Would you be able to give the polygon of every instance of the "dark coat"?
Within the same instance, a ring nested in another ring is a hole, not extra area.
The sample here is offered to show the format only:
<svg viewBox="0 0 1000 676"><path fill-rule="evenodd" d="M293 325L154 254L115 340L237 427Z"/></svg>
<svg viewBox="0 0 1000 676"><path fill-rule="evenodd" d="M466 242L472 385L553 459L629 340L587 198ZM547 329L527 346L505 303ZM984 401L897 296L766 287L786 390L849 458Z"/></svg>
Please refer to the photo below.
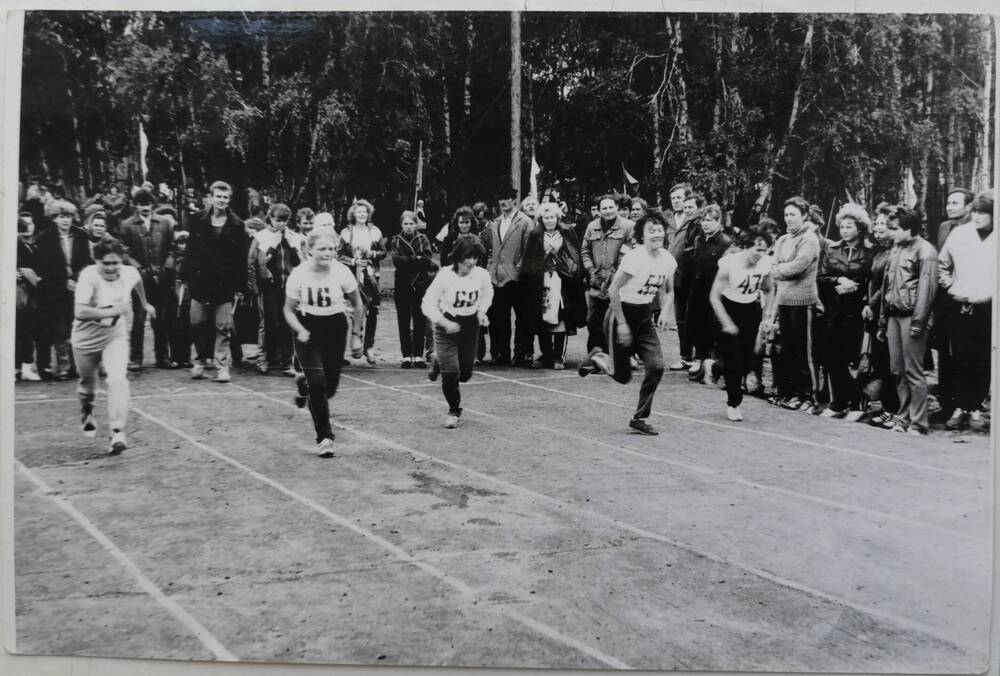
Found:
<svg viewBox="0 0 1000 676"><path fill-rule="evenodd" d="M205 303L219 303L232 302L235 293L245 293L247 286L247 260L249 249L249 239L243 221L229 210L219 238L215 238L211 221L211 207L192 216L188 223L190 236L188 242L187 256L181 279L187 283L191 299Z"/></svg>
<svg viewBox="0 0 1000 676"><path fill-rule="evenodd" d="M141 219L138 215L134 215L120 224L121 239L127 248L133 265L141 272L145 280L149 275L158 276L167 262L172 247L173 237L173 230L168 222L155 215L151 215L150 226L150 234L146 235Z"/></svg>
<svg viewBox="0 0 1000 676"><path fill-rule="evenodd" d="M871 278L874 252L861 242L850 248L841 240L829 246L817 276L817 283L821 301L828 317L842 316L854 319L859 318L862 309L867 300L869 283ZM838 294L835 289L841 276L858 283L859 288L856 292L845 294Z"/></svg>
<svg viewBox="0 0 1000 676"><path fill-rule="evenodd" d="M544 295L544 273L554 271L561 277L563 306L560 315L570 335L575 334L575 329L586 325L587 308L585 295L584 270L581 255L580 243L572 226L560 225L559 229L563 237L563 247L555 254L546 254L544 250L544 232L542 228L534 228L526 238L520 278L525 293L531 300L530 323L534 332L542 328L542 303Z"/></svg>
<svg viewBox="0 0 1000 676"><path fill-rule="evenodd" d="M53 294L60 294L66 291L66 284L69 279L77 280L81 270L94 262L91 254L90 241L86 231L76 226L71 226L70 233L72 238L70 268L67 274L67 263L59 236L58 228L50 228L38 236L35 254L35 270L41 279L38 286L39 295L43 297Z"/></svg>
<svg viewBox="0 0 1000 676"><path fill-rule="evenodd" d="M399 290L405 287L414 291L419 295L423 294L432 279L432 272L436 267L431 257L432 251L429 239L422 233L417 232L410 238L405 237L402 233L393 237L389 246L395 271L395 288Z"/></svg>

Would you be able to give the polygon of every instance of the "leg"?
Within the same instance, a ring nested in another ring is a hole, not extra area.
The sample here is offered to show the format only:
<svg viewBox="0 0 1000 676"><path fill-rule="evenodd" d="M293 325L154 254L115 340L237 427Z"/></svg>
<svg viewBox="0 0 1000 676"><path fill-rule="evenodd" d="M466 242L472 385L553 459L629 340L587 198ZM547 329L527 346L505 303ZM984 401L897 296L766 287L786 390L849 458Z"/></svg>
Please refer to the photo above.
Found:
<svg viewBox="0 0 1000 676"><path fill-rule="evenodd" d="M622 384L628 383L631 379L631 366L630 359L636 350L636 341L638 336L633 332L631 345L626 346L621 344L618 338L618 322L610 308L605 311L605 319L602 330L607 339L609 347L608 354L610 363L612 367L612 372L608 374L616 381Z"/></svg>
<svg viewBox="0 0 1000 676"><path fill-rule="evenodd" d="M168 335L169 317L165 311L165 292L158 284L153 286L152 294L150 294L150 287L146 286L147 298L156 310L156 315L151 321L154 340L154 358L156 363L161 363L167 361L169 352Z"/></svg>
<svg viewBox="0 0 1000 676"><path fill-rule="evenodd" d="M101 352L84 352L74 349L79 377L77 385L77 392L81 405L81 412L84 417L92 414L97 389L98 369L102 356Z"/></svg>
<svg viewBox="0 0 1000 676"><path fill-rule="evenodd" d="M610 336L606 336L604 332L604 327L605 315L608 309L610 301L606 298L601 298L596 295L592 295L588 293L586 297L587 301L587 322L588 334L587 349L589 351L596 347L600 348L603 351L609 351L609 342Z"/></svg>
<svg viewBox="0 0 1000 676"><path fill-rule="evenodd" d="M379 306L378 302L372 302L366 309L366 315L364 337L364 349L369 351L374 345L375 335L377 326Z"/></svg>
<svg viewBox="0 0 1000 676"><path fill-rule="evenodd" d="M557 364L564 361L566 348L567 334L563 332L564 333L556 333L552 334L553 347L552 352L554 358Z"/></svg>
<svg viewBox="0 0 1000 676"><path fill-rule="evenodd" d="M494 286L494 300L488 312L490 316L490 327L489 325L491 355L494 363L505 363L510 361L511 353L511 318L512 300L510 291L512 283L502 286Z"/></svg>
<svg viewBox="0 0 1000 676"><path fill-rule="evenodd" d="M534 289L526 283L516 282L513 286L514 301L513 305L515 317L515 346L514 353L515 359L522 359L530 363L534 356L534 335L532 315L538 312L537 305L537 300L534 296Z"/></svg>
<svg viewBox="0 0 1000 676"><path fill-rule="evenodd" d="M449 414L458 416L461 412L461 399L459 387L460 377L459 347L457 340L457 334L446 334L440 328L434 327L435 345L435 356L441 372L442 384L442 390L449 407Z"/></svg>
<svg viewBox="0 0 1000 676"><path fill-rule="evenodd" d="M538 332L538 341L541 355L540 360L548 365L550 365L556 360L553 342L553 334L545 330Z"/></svg>
<svg viewBox="0 0 1000 676"><path fill-rule="evenodd" d="M902 339L904 347L904 357L905 379L908 385L910 397L908 415L911 426L914 426L925 432L928 428L927 386L923 366L927 347L928 335L926 330L918 336L910 336L910 318L906 316L901 324Z"/></svg>
<svg viewBox="0 0 1000 676"><path fill-rule="evenodd" d="M424 343L425 339L425 327L427 322L422 312L421 306L423 298L423 293L411 297L409 320L412 326L410 356L415 358L422 359L423 355L421 351L421 347Z"/></svg>
<svg viewBox="0 0 1000 676"><path fill-rule="evenodd" d="M687 285L682 282L679 274L675 274L674 312L680 346L680 358L684 361L690 361L693 355L691 341L688 333L687 316L688 290Z"/></svg>
<svg viewBox="0 0 1000 676"><path fill-rule="evenodd" d="M395 292L394 302L397 314L397 322L401 352L404 359L408 357L414 356L411 342L411 338L415 338L411 332L411 319L412 315L410 294L399 285L399 280L397 277L397 286Z"/></svg>
<svg viewBox="0 0 1000 676"><path fill-rule="evenodd" d="M302 343L296 338L294 345L295 351L303 370L308 394L308 404L315 430L317 444L325 439L333 439L333 434L330 422L328 402L324 391L325 387L326 376L321 351L319 346L322 341L322 335L311 335L308 343ZM311 333L319 328L312 322L309 327Z"/></svg>
<svg viewBox="0 0 1000 676"><path fill-rule="evenodd" d="M215 357L218 367L228 369L232 363L231 342L234 336L233 311L233 304L229 302L215 304L214 311L215 329L216 333L215 342Z"/></svg>
<svg viewBox="0 0 1000 676"><path fill-rule="evenodd" d="M467 324L463 321L461 331L457 334L458 352L459 380L460 384L466 382L471 378L475 361L476 339L478 332L478 320L470 320Z"/></svg>
<svg viewBox="0 0 1000 676"><path fill-rule="evenodd" d="M886 330L886 336L889 353L890 369L895 379L897 396L899 403L896 413L905 423L909 423L910 394L909 384L906 378L905 367L905 354L902 334L901 317L889 317Z"/></svg>
<svg viewBox="0 0 1000 676"><path fill-rule="evenodd" d="M324 383L323 392L328 399L335 395L340 381L342 365L347 344L348 324L345 314L337 314L325 321L330 325L328 330L324 330L324 339L320 349L323 363Z"/></svg>
<svg viewBox="0 0 1000 676"><path fill-rule="evenodd" d="M638 316L634 322L630 319L629 323L633 333L633 344L645 368L645 375L640 387L638 404L633 419L644 419L650 416L654 396L662 377L664 370L664 364L660 342L653 324L649 308L645 308L642 315Z"/></svg>
<svg viewBox="0 0 1000 676"><path fill-rule="evenodd" d="M102 357L107 376L106 382L108 391L109 424L112 434L124 431L129 408L130 388L126 373L128 359L129 343L123 339L115 339L103 351Z"/></svg>
<svg viewBox="0 0 1000 676"><path fill-rule="evenodd" d="M192 299L190 302L189 319L194 339L196 363L203 364L209 358L211 353L208 348L209 338L211 334L210 325L208 321L208 313L210 309L208 305Z"/></svg>
<svg viewBox="0 0 1000 676"><path fill-rule="evenodd" d="M742 390L742 380L744 365L741 341L743 329L737 324L741 333L735 336L724 333L720 336L718 347L722 363L727 395L727 407L738 407L742 402L743 395ZM726 307L731 317L733 313L730 309L730 304L726 303Z"/></svg>
<svg viewBox="0 0 1000 676"><path fill-rule="evenodd" d="M140 300L133 293L132 300L132 306L133 318L130 333L129 343L130 343L129 357L128 361L132 364L141 365L143 361L144 345L144 334L147 314Z"/></svg>

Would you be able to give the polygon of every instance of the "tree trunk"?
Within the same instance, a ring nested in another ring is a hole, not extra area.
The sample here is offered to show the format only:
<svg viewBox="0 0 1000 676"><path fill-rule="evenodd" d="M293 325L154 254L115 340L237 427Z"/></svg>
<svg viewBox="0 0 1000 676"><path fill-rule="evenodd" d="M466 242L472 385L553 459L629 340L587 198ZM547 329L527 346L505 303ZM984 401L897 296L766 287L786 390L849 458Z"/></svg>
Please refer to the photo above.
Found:
<svg viewBox="0 0 1000 676"><path fill-rule="evenodd" d="M788 143L792 136L799 112L803 81L809 66L814 30L814 24L811 20L807 26L806 34L803 43L803 54L800 63L799 75L794 92L791 111L786 133L779 146L777 151L768 164L765 179L761 185L755 207L756 212L761 213L770 197L774 176L783 159L787 149Z"/></svg>
<svg viewBox="0 0 1000 676"><path fill-rule="evenodd" d="M66 89L67 96L70 103L70 109L73 132L73 139L76 157L76 164L79 193L82 198L86 198L87 192L84 168L84 161L80 137L79 122L71 87L67 86Z"/></svg>
<svg viewBox="0 0 1000 676"><path fill-rule="evenodd" d="M265 88L270 87L270 68L269 45L268 35L264 34L262 38L261 56L262 78L262 83Z"/></svg>
<svg viewBox="0 0 1000 676"><path fill-rule="evenodd" d="M442 97L443 140L443 148L445 156L449 161L451 159L452 149L451 143L452 133L448 86L443 64L441 68L442 75L441 79Z"/></svg>
<svg viewBox="0 0 1000 676"><path fill-rule="evenodd" d="M473 14L469 13L467 17L467 56L465 66L463 97L464 124L468 124L468 121L471 115L471 97L472 75L472 57L474 49L475 31L475 27L473 19Z"/></svg>
<svg viewBox="0 0 1000 676"><path fill-rule="evenodd" d="M663 151L662 124L662 104L659 96L654 95L650 102L653 118L654 141L653 154L653 167L654 181L656 188L656 198L658 208L663 208L663 203L662 192L664 188L662 177L662 155Z"/></svg>
<svg viewBox="0 0 1000 676"><path fill-rule="evenodd" d="M981 158L979 174L975 178L976 192L985 190L993 186L992 173L992 151L991 134L992 128L991 114L992 82L995 76L994 69L993 43L994 31L993 20L986 16L985 20L988 24L987 30L984 31L985 46L983 50L984 62L983 112L981 145L978 154Z"/></svg>
<svg viewBox="0 0 1000 676"><path fill-rule="evenodd" d="M945 141L945 170L943 178L946 191L950 190L956 185L955 178L955 145L956 123L954 113L949 113L948 118L948 129Z"/></svg>
<svg viewBox="0 0 1000 676"><path fill-rule="evenodd" d="M681 68L683 62L682 29L682 21L678 18L674 27L675 33L675 67L678 93L677 94L678 123L680 134L680 139L683 146L687 145L691 138L688 100L685 80Z"/></svg>
<svg viewBox="0 0 1000 676"><path fill-rule="evenodd" d="M921 153L919 168L920 173L918 189L918 201L916 209L922 214L927 215L927 197L929 173L930 147L925 143ZM925 120L932 120L934 108L933 104L934 88L934 73L932 64L927 64L927 71L925 75L924 103L923 108Z"/></svg>
<svg viewBox="0 0 1000 676"><path fill-rule="evenodd" d="M511 100L511 186L520 196L521 190L521 17L519 11L511 11L511 70L510 74Z"/></svg>

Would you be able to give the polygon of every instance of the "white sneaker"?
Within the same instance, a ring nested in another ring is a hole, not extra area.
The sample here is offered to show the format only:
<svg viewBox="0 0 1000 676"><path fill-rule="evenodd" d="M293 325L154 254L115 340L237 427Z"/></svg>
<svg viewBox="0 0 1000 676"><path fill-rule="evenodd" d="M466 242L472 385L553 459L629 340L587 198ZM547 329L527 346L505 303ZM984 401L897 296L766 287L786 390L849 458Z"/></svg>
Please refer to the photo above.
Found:
<svg viewBox="0 0 1000 676"><path fill-rule="evenodd" d="M697 359L693 360L688 369L688 373L691 375L695 375L701 370L702 366L702 361Z"/></svg>
<svg viewBox="0 0 1000 676"><path fill-rule="evenodd" d="M598 368L598 372L602 372L608 375L612 375L614 371L607 354L603 352L598 352L592 356L591 359Z"/></svg>
<svg viewBox="0 0 1000 676"><path fill-rule="evenodd" d="M192 379L203 379L205 376L205 367L203 364L195 362L190 371L191 373Z"/></svg>
<svg viewBox="0 0 1000 676"><path fill-rule="evenodd" d="M453 429L458 427L460 422L459 416L452 414L446 416L444 427L449 429Z"/></svg>
<svg viewBox="0 0 1000 676"><path fill-rule="evenodd" d="M727 416L728 420L733 421L743 421L743 416L739 408L740 407L733 407L727 406Z"/></svg>
<svg viewBox="0 0 1000 676"><path fill-rule="evenodd" d="M111 455L120 455L127 447L126 438L124 432L119 431L113 433L109 453Z"/></svg>
<svg viewBox="0 0 1000 676"><path fill-rule="evenodd" d="M852 410L847 413L844 419L850 422L857 422L865 412L858 410Z"/></svg>
<svg viewBox="0 0 1000 676"><path fill-rule="evenodd" d="M335 447L333 439L325 438L316 447L318 457L325 458L330 458L335 457L334 449Z"/></svg>
<svg viewBox="0 0 1000 676"><path fill-rule="evenodd" d="M33 363L24 363L21 368L21 374L22 380L29 381L40 381L41 379Z"/></svg>
<svg viewBox="0 0 1000 676"><path fill-rule="evenodd" d="M231 382L231 377L229 369L225 367L219 367L218 371L214 380L219 383L226 383Z"/></svg>
<svg viewBox="0 0 1000 676"><path fill-rule="evenodd" d="M373 353L371 349L365 349L363 354L368 364L372 365L376 364L376 358Z"/></svg>
<svg viewBox="0 0 1000 676"><path fill-rule="evenodd" d="M668 366L668 370L673 371L680 371L688 369L692 363L680 358L679 360Z"/></svg>

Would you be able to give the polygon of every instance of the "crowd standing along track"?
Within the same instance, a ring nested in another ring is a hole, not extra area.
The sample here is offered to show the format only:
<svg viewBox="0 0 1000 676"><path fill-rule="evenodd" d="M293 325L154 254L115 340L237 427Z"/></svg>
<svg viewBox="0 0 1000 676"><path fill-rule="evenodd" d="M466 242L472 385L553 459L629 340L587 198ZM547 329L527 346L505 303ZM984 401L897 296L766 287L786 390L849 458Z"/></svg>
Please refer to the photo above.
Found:
<svg viewBox="0 0 1000 676"><path fill-rule="evenodd" d="M630 435L626 427L638 386L564 372L482 368L463 391L465 415L456 431L440 427L446 408L438 386L421 372L398 370L391 308L384 306L378 367L347 369L332 407L339 458L316 459L308 413L293 407L291 380L239 372L231 385L191 381L184 372L145 371L134 381L129 451L107 458L104 441L82 438L72 383L27 384L16 387L15 529L17 649L25 653L200 659L415 665L965 673L987 666L992 542L992 453L986 436L938 432L920 439L746 401L746 422L726 422L721 391L666 374L653 409L660 437ZM582 357L583 336L571 339L571 365ZM674 334L665 334L667 357L675 355Z"/></svg>

